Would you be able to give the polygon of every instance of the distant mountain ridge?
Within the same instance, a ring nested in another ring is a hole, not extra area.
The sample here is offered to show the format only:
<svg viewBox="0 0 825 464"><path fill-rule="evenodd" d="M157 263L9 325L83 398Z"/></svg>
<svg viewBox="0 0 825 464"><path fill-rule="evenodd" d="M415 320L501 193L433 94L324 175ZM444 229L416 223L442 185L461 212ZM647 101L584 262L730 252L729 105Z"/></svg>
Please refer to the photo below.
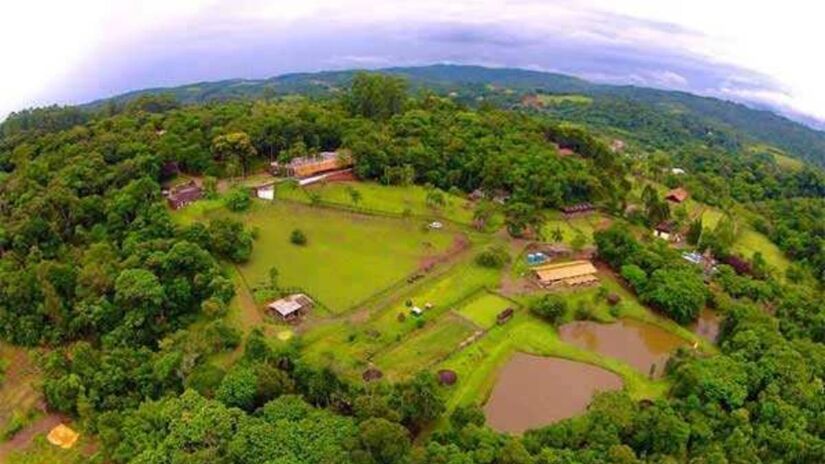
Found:
<svg viewBox="0 0 825 464"><path fill-rule="evenodd" d="M706 123L709 128L718 127L729 128L748 141L773 145L800 159L825 167L825 133L767 110L751 108L743 104L683 92L632 86L597 84L573 76L514 68L490 68L479 66L438 64L418 67L391 67L372 71L401 75L408 79L413 90L429 89L442 94L456 93L468 103L472 103L473 98L493 88L507 89L511 98L501 97L504 104L517 104L522 96L529 93L581 94L595 98L618 98L648 107L665 115L675 110L689 112L698 123ZM190 104L239 99L252 99L272 95L300 94L315 96L335 94L347 86L357 70L286 74L266 79L234 79L211 82L202 82L174 87L143 89L88 103L85 107L99 107L110 101L122 103L147 94L169 93L184 104Z"/></svg>

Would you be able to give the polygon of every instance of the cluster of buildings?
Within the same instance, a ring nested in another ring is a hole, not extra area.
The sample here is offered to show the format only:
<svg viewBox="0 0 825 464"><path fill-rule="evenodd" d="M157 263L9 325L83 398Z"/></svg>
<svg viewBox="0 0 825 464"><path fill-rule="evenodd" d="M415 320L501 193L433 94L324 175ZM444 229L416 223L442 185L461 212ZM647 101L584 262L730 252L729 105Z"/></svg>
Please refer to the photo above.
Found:
<svg viewBox="0 0 825 464"><path fill-rule="evenodd" d="M351 178L353 162L348 153L336 151L328 151L308 156L295 158L287 162L273 162L270 166L272 176L290 177L298 180L299 185L306 185L323 180L342 180ZM171 209L179 209L203 197L203 188L191 179L188 183L162 191ZM252 195L262 199L274 200L275 180L252 188ZM179 169L176 163L171 162L163 166L164 175L171 176L178 173Z"/></svg>

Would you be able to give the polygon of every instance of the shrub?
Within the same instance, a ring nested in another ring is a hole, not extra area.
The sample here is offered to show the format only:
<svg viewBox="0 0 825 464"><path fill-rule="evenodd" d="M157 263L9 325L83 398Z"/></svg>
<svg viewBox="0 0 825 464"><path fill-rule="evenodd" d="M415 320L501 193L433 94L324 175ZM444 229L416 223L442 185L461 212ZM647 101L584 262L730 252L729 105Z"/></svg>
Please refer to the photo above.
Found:
<svg viewBox="0 0 825 464"><path fill-rule="evenodd" d="M579 301L577 305L576 309L574 313L574 318L579 321L594 320L594 312L592 307L585 301Z"/></svg>
<svg viewBox="0 0 825 464"><path fill-rule="evenodd" d="M545 295L530 304L530 311L539 317L555 325L559 323L562 319L567 310L567 301L556 295Z"/></svg>
<svg viewBox="0 0 825 464"><path fill-rule="evenodd" d="M223 201L225 206L230 210L236 212L246 211L251 205L251 197L245 189L239 188L234 188L225 195Z"/></svg>
<svg viewBox="0 0 825 464"><path fill-rule="evenodd" d="M630 284L637 293L641 292L647 282L647 275L645 271L635 264L629 264L621 267L621 274L624 279L630 283Z"/></svg>
<svg viewBox="0 0 825 464"><path fill-rule="evenodd" d="M483 267L499 269L509 262L510 258L509 254L505 248L501 246L491 246L479 253L476 257L476 263Z"/></svg>
<svg viewBox="0 0 825 464"><path fill-rule="evenodd" d="M296 229L291 232L290 238L290 242L295 245L302 246L306 245L307 241L307 237L300 229Z"/></svg>

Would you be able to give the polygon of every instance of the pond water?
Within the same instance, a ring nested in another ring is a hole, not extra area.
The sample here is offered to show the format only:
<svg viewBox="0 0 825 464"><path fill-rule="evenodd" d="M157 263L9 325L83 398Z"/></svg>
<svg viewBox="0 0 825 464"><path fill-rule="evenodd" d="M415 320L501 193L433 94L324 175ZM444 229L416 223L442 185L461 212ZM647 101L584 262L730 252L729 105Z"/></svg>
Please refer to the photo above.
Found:
<svg viewBox="0 0 825 464"><path fill-rule="evenodd" d="M701 312L697 322L692 325L693 332L698 335L712 342L716 342L719 333L720 325L720 318L717 313L705 307Z"/></svg>
<svg viewBox="0 0 825 464"><path fill-rule="evenodd" d="M653 365L655 365L655 376L662 376L669 353L680 346L684 346L689 344L686 340L654 325L630 319L620 319L617 323L605 324L589 321L578 321L566 324L559 328L560 337L567 342L588 350L621 360L646 374L650 373Z"/></svg>
<svg viewBox="0 0 825 464"><path fill-rule="evenodd" d="M598 391L614 390L622 388L622 381L619 376L609 371L591 365L558 358L537 356L517 352L500 371L496 383L489 399L484 408L488 424L495 430L512 433L519 433L579 414L585 411L594 393Z"/></svg>

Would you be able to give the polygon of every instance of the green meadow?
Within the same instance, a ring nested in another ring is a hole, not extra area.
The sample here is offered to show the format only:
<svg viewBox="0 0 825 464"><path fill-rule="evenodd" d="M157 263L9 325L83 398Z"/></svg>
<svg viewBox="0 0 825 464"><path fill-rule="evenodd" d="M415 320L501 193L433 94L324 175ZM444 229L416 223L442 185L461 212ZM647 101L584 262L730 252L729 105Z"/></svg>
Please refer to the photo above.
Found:
<svg viewBox="0 0 825 464"><path fill-rule="evenodd" d="M457 311L458 313L478 326L483 328L488 329L496 325L497 321L497 315L509 307L513 306L512 302L496 294L485 292L469 301Z"/></svg>
<svg viewBox="0 0 825 464"><path fill-rule="evenodd" d="M473 219L473 208L471 203L464 198L444 192L445 205L433 208L427 205L426 199L428 190L424 187L416 185L406 186L390 186L368 182L336 182L325 184L321 183L303 187L292 184L281 184L276 194L279 198L311 204L312 195L317 195L323 203L393 215L405 215L441 218L463 224L471 224ZM352 190L359 192L360 198L357 202L352 199Z"/></svg>

